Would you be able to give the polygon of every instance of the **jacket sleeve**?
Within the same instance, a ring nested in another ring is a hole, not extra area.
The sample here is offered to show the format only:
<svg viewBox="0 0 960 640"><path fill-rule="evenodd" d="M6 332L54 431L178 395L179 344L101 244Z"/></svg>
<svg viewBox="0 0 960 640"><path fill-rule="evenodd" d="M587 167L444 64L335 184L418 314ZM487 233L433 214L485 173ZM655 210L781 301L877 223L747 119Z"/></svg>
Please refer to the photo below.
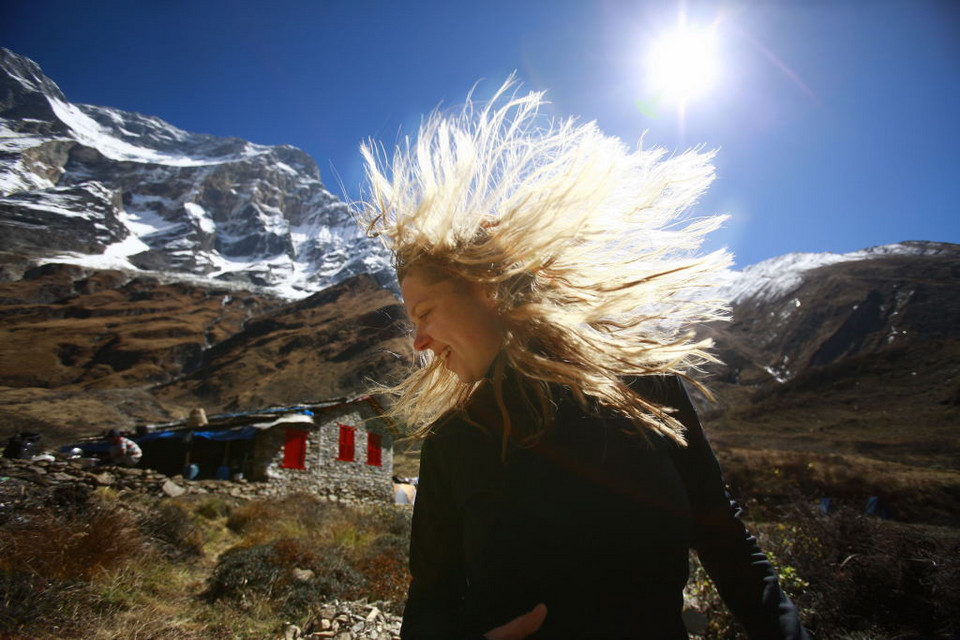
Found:
<svg viewBox="0 0 960 640"><path fill-rule="evenodd" d="M462 603L465 580L462 545L462 525L460 513L453 495L453 479L442 454L441 434L426 438L421 451L420 474L412 524L410 551L410 569L412 578L402 622L401 637L405 640L448 640L465 636L462 627Z"/></svg>
<svg viewBox="0 0 960 640"><path fill-rule="evenodd" d="M776 570L757 544L756 538L747 531L741 519L742 511L726 490L718 462L705 436L695 410L679 378L674 378L670 383L668 404L679 411L677 417L686 427L687 446L678 453L678 467L684 479L694 515L694 547L702 564L712 579L725 603L745 628L751 640L808 640L809 636L800 623L798 610L780 587Z"/></svg>

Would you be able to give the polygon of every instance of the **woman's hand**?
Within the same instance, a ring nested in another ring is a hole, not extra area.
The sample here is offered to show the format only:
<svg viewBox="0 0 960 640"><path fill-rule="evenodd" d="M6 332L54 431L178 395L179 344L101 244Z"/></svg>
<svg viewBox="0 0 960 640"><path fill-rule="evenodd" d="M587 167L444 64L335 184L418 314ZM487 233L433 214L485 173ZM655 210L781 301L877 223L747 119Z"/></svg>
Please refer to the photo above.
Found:
<svg viewBox="0 0 960 640"><path fill-rule="evenodd" d="M529 612L514 619L506 624L491 630L487 632L484 636L488 640L521 640L536 632L543 623L547 614L546 604L540 603Z"/></svg>

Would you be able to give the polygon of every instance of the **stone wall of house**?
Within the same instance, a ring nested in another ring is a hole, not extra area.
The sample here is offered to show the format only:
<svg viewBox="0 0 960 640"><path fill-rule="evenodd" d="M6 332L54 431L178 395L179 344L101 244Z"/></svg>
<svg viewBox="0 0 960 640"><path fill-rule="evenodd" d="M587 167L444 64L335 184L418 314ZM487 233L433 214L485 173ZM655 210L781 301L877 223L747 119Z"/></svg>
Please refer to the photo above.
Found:
<svg viewBox="0 0 960 640"><path fill-rule="evenodd" d="M333 501L393 503L392 479L392 440L388 433L381 434L381 463L378 467L367 463L367 452L370 423L364 423L364 412L356 404L339 410L326 411L316 417L316 426L308 429L303 425L307 435L307 451L304 469L287 469L282 467L286 427L277 427L259 435L254 460L254 479L263 478L286 493L298 491L308 492ZM355 427L354 446L354 461L338 460L340 424ZM291 424L291 428L300 429L301 425Z"/></svg>

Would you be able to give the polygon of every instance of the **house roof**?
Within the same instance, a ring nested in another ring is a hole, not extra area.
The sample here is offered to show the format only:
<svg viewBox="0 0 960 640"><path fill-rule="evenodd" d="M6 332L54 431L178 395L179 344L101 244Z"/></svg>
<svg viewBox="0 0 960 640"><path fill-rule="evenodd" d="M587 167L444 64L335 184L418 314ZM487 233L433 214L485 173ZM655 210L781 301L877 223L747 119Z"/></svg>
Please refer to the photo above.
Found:
<svg viewBox="0 0 960 640"><path fill-rule="evenodd" d="M175 439L189 441L192 437L220 441L242 439L251 439L260 431L282 425L305 424L315 425L314 416L352 404L367 404L387 427L394 427L394 422L384 412L380 404L370 394L283 407L274 407L248 411L218 414L207 416L207 424L200 426L189 424L189 418L163 423L139 426L136 434L128 437L139 443L162 439ZM90 454L105 451L110 447L103 433L60 448L66 452L75 447L79 447Z"/></svg>

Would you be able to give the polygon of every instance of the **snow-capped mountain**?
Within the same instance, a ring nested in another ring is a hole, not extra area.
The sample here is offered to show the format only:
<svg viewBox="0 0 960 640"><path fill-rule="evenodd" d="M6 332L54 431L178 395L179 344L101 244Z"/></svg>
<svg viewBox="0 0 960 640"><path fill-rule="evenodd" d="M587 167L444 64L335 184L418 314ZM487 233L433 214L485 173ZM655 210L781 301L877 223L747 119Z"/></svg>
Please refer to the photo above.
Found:
<svg viewBox="0 0 960 640"><path fill-rule="evenodd" d="M390 261L381 246L360 233L346 205L324 188L315 161L294 146L262 146L238 139L186 132L154 117L97 106L72 104L34 62L2 48L0 58L0 251L96 267L166 271L259 285L290 298L299 298L358 273L371 273L384 283L391 282Z"/></svg>
<svg viewBox="0 0 960 640"><path fill-rule="evenodd" d="M728 380L751 384L773 381L782 384L815 369L827 367L845 359L890 348L897 349L918 341L954 340L960 327L957 304L960 281L960 246L955 244L911 241L842 254L795 253L774 258L725 275L722 297L732 300L732 321L711 329L720 357L726 364L723 374Z"/></svg>
<svg viewBox="0 0 960 640"><path fill-rule="evenodd" d="M759 298L770 303L789 295L803 284L806 276L811 271L834 264L894 256L945 256L957 252L954 245L930 242L908 241L900 243L878 246L843 254L829 252L815 253L792 253L779 256L748 266L741 271L729 271L723 278L721 298L730 300L736 304Z"/></svg>

